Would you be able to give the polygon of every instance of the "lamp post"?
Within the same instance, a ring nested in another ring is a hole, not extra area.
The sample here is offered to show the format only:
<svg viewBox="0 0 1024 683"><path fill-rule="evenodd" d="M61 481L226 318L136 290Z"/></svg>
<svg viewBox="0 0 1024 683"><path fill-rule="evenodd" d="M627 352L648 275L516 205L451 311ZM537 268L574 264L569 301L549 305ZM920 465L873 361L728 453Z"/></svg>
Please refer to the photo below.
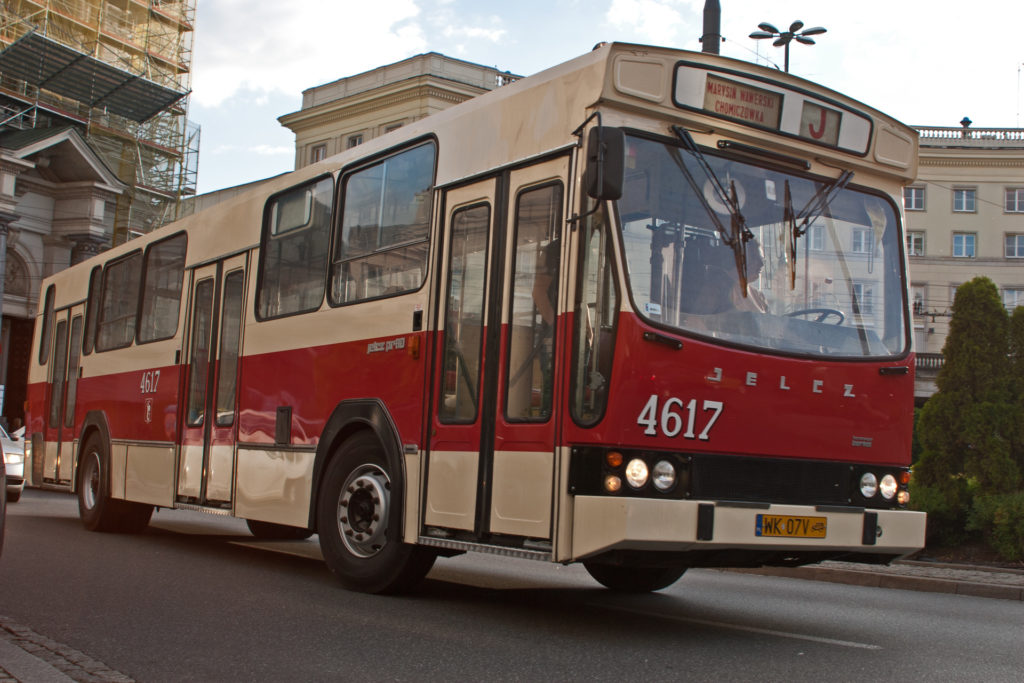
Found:
<svg viewBox="0 0 1024 683"><path fill-rule="evenodd" d="M787 74L789 70L789 52L790 42L794 39L798 42L809 45L814 45L815 41L808 36L819 35L825 33L826 29L822 27L814 27L802 30L804 23L798 20L792 23L788 31L783 32L768 22L763 22L758 25L759 31L752 32L749 37L756 40L774 38L773 46L784 46L785 50L784 64Z"/></svg>

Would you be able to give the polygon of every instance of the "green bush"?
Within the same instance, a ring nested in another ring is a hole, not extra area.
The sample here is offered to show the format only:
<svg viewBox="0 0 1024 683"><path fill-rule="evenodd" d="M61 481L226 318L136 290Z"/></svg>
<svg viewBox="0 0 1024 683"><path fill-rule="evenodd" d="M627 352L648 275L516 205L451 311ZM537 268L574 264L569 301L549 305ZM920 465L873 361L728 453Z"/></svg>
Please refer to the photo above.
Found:
<svg viewBox="0 0 1024 683"><path fill-rule="evenodd" d="M912 480L911 489L910 507L916 510L926 512L928 516L927 520L926 545L945 547L955 546L967 540L968 535L965 530L967 518L969 494L964 479L958 479L953 485L942 488L931 486ZM958 493L951 495L952 490Z"/></svg>
<svg viewBox="0 0 1024 683"><path fill-rule="evenodd" d="M1012 561L1024 559L1024 491L1004 494L976 496L968 517L966 529L981 532L986 542L1004 559Z"/></svg>

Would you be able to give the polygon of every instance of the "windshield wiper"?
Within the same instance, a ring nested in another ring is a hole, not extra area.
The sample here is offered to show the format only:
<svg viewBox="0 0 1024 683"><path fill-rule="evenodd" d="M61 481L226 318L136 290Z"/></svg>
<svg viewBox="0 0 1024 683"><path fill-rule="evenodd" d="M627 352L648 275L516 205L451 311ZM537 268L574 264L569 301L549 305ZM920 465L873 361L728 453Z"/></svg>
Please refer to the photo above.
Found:
<svg viewBox="0 0 1024 683"><path fill-rule="evenodd" d="M794 213L788 178L785 182L784 191L784 213L783 220L786 227L787 234L786 238L790 261L790 283L791 289L795 289L797 249L797 239L805 235L810 225L814 223L830 205L837 193L844 189L854 175L851 170L844 170L837 178L820 186L804 207L798 213Z"/></svg>
<svg viewBox="0 0 1024 683"><path fill-rule="evenodd" d="M727 232L685 164L679 158L675 161L685 175L695 194L701 202L722 238L723 242L732 248L734 252L741 292L745 298L748 294L746 243L754 237L748 227L740 209L735 183L730 179L728 190L711 167L688 131L681 126L673 125L672 129L695 159L710 183L718 199L730 214L731 220L730 228Z"/></svg>

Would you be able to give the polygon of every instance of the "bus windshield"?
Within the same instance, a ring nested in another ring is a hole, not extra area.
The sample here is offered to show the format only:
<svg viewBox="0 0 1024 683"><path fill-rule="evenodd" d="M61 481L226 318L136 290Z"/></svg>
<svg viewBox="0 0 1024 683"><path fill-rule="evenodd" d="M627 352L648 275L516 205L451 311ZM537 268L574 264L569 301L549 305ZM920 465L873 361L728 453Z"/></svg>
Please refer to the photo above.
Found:
<svg viewBox="0 0 1024 683"><path fill-rule="evenodd" d="M738 344L784 353L834 358L882 358L904 354L908 343L899 218L892 201L882 195L845 187L835 179L814 177L709 152L700 157L669 140L626 137L626 179L622 197L617 206L632 299L638 313L657 325Z"/></svg>

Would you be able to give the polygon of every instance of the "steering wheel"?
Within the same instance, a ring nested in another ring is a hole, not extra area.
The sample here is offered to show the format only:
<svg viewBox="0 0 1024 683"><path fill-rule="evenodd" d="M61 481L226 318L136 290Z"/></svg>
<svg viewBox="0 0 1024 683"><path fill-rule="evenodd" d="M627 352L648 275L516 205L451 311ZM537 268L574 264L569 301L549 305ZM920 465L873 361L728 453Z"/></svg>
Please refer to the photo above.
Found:
<svg viewBox="0 0 1024 683"><path fill-rule="evenodd" d="M795 311L786 314L787 317L792 317L805 315L818 314L814 322L822 322L831 316L835 316L839 319L834 324L839 325L843 323L845 319L845 314L841 311L837 309L827 308L809 308Z"/></svg>

